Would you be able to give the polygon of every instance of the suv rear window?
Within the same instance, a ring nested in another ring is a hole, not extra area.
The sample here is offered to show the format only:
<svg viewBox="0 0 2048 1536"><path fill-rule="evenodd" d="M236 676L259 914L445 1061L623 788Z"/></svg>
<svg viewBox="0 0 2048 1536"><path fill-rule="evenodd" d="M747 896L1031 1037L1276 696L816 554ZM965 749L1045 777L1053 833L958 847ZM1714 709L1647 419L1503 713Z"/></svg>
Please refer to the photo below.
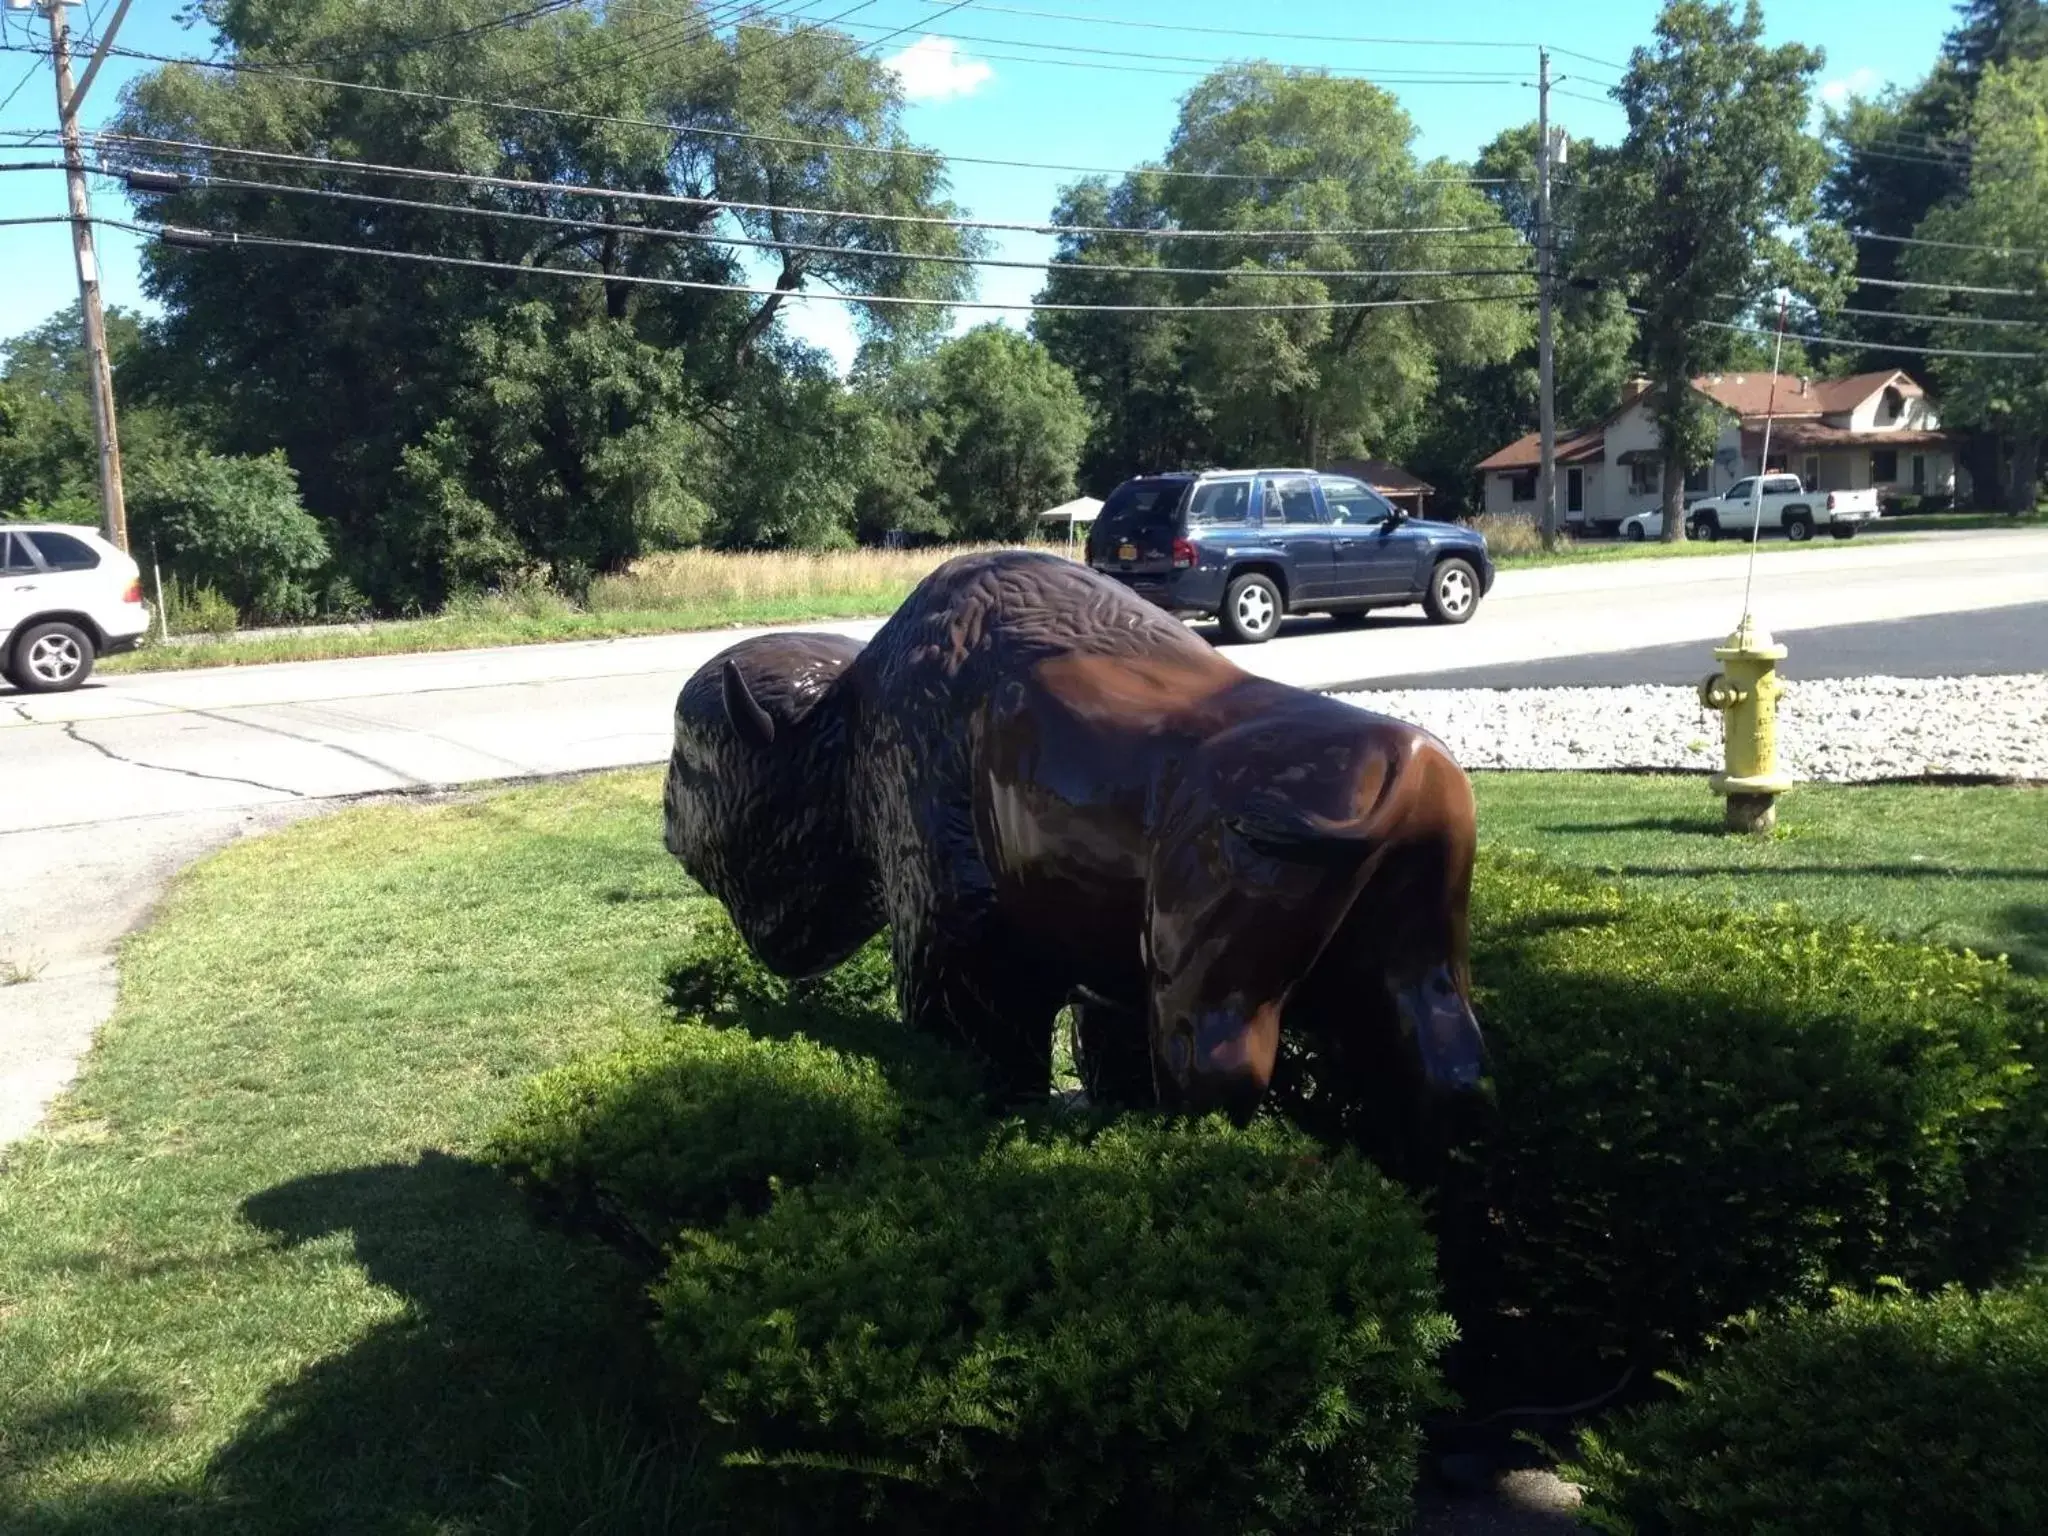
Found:
<svg viewBox="0 0 2048 1536"><path fill-rule="evenodd" d="M81 540L66 534L44 531L32 535L17 533L15 538L32 541L41 554L45 565L54 572L96 569L100 562L100 556Z"/></svg>
<svg viewBox="0 0 2048 1536"><path fill-rule="evenodd" d="M1249 521L1251 505L1251 478L1247 476L1226 480L1205 481L1196 486L1189 500L1187 519L1190 525L1240 524Z"/></svg>
<svg viewBox="0 0 2048 1536"><path fill-rule="evenodd" d="M37 568L33 558L26 548L17 548L14 534L5 530L0 530L0 571L29 571Z"/></svg>
<svg viewBox="0 0 2048 1536"><path fill-rule="evenodd" d="M1189 486L1186 480L1141 480L1126 481L1113 491L1098 515L1094 529L1095 538L1129 538L1135 535L1167 532L1172 529L1174 516Z"/></svg>

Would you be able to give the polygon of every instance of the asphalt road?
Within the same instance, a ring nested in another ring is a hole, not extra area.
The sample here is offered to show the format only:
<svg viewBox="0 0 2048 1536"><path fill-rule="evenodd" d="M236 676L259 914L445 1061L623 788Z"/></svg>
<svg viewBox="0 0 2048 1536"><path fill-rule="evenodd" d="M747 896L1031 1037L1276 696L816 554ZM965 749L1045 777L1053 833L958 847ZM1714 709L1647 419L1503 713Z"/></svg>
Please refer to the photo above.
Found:
<svg viewBox="0 0 2048 1536"><path fill-rule="evenodd" d="M1879 676L1914 678L2009 675L2048 672L2048 602L1840 626L1779 628L1772 633L1791 653L1780 667L1786 678L1819 680ZM1598 687L1646 684L1692 685L1717 666L1696 642L1609 653L1563 657L1375 679L1372 686L1385 688L1508 689L1551 687Z"/></svg>
<svg viewBox="0 0 2048 1536"><path fill-rule="evenodd" d="M666 757L673 696L690 672L744 632L716 633L106 678L67 696L0 695L0 959L35 970L38 981L0 988L0 1146L33 1124L113 1001L112 941L144 914L173 870L224 840L358 797L656 762ZM1681 559L1617 561L1505 572L1470 624L1447 629L1401 611L1349 629L1316 619L1290 623L1279 640L1229 653L1249 670L1306 687L1489 675L1537 663L1628 672L1652 651L1666 667L1690 653L1684 681L1708 666L1707 646L1733 628L1742 608L1746 556L1734 553ZM1754 613L1773 630L1803 634L1951 614L2020 630L2048 606L2048 531L2001 530L1906 543L1771 549L1756 558ZM865 637L879 621L812 626Z"/></svg>

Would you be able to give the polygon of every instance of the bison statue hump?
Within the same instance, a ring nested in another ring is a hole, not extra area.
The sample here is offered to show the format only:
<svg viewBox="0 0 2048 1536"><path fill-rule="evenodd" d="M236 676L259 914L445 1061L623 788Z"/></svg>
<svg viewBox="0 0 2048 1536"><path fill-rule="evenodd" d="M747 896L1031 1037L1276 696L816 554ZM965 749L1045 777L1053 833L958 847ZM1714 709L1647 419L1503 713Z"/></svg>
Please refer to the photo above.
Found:
<svg viewBox="0 0 2048 1536"><path fill-rule="evenodd" d="M725 905L750 949L768 969L794 978L831 969L887 925L904 1020L978 1050L1003 1093L1042 1096L1050 1087L1053 1018L1075 1002L1084 1081L1101 1098L1249 1114L1271 1084L1283 1028L1307 1028L1365 1071L1396 1074L1425 1099L1474 1087L1484 1060L1467 978L1467 906L1476 832L1470 782L1437 739L1409 725L1246 673L1181 624L1114 581L1050 553L1008 552L957 557L929 575L867 645L827 634L778 634L741 641L701 668L680 692L665 800L665 843L691 874Z"/></svg>

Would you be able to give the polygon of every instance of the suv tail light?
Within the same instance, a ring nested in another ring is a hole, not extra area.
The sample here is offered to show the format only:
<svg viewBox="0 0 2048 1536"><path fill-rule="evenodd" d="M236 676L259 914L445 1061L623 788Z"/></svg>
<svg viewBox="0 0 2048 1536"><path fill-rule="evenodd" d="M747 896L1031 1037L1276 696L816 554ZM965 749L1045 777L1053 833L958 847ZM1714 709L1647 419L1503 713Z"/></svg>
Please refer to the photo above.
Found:
<svg viewBox="0 0 2048 1536"><path fill-rule="evenodd" d="M1175 569L1193 568L1197 562L1197 550L1193 542L1185 538L1175 538L1172 545L1172 564Z"/></svg>
<svg viewBox="0 0 2048 1536"><path fill-rule="evenodd" d="M1828 493L1826 503L1826 508L1831 512L1835 510L1836 502L1836 498L1835 493Z"/></svg>
<svg viewBox="0 0 2048 1536"><path fill-rule="evenodd" d="M141 605L144 601L143 589L139 577L129 583L123 595L122 601L127 604Z"/></svg>

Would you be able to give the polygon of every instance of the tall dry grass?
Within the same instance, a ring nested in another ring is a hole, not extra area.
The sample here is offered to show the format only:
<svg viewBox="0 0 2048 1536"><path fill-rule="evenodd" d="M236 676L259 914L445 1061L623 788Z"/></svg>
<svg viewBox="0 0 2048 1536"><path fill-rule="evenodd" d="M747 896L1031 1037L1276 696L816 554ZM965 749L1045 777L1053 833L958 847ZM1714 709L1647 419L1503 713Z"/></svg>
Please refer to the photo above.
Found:
<svg viewBox="0 0 2048 1536"><path fill-rule="evenodd" d="M1534 555L1542 552L1541 526L1535 517L1511 513L1505 514L1487 512L1472 518L1470 525L1486 539L1489 554L1496 559ZM1570 547L1569 535L1562 528L1559 535L1561 547Z"/></svg>
<svg viewBox="0 0 2048 1536"><path fill-rule="evenodd" d="M625 574L597 578L589 592L586 605L593 611L629 611L708 606L739 608L825 599L842 604L867 597L891 605L944 561L974 550L1014 546L979 545L907 550L865 549L819 553L780 551L727 553L693 550L647 557ZM1063 545L1046 546L1064 553Z"/></svg>

